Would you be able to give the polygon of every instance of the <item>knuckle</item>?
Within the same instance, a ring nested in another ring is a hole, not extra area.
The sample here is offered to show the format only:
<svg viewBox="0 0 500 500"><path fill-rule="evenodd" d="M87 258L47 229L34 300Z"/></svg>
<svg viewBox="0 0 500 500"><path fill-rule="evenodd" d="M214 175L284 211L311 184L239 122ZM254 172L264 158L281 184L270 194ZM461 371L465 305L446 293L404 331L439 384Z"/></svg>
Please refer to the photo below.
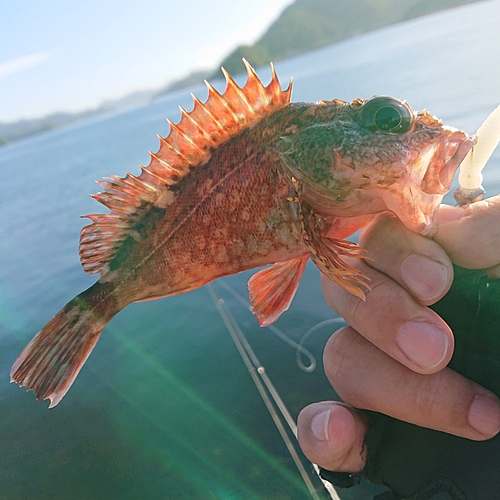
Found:
<svg viewBox="0 0 500 500"><path fill-rule="evenodd" d="M467 427L466 406L460 396L450 387L449 370L445 369L431 375L424 375L414 374L415 382L411 384L415 391L414 405L415 416L418 415L418 419L415 423L440 430L443 430L458 429Z"/></svg>
<svg viewBox="0 0 500 500"><path fill-rule="evenodd" d="M359 345L360 341L364 341L358 333L350 327L345 327L336 331L330 338L325 347L323 359L325 372L330 383L337 393L344 401L349 402L352 398L351 392L352 378L352 369L359 351Z"/></svg>
<svg viewBox="0 0 500 500"><path fill-rule="evenodd" d="M417 411L420 419L424 422L434 422L438 418L442 418L443 416L441 401L442 401L443 375L443 371L440 371L429 377L415 373L413 376L415 379L415 383L410 384L415 388L415 408Z"/></svg>

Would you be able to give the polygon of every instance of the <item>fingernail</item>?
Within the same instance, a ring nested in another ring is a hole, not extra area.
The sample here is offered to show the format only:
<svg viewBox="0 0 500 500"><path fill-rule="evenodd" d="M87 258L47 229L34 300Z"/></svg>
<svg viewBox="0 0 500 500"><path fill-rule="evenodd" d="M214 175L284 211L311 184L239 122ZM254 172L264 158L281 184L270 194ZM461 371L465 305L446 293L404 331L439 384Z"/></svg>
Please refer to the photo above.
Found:
<svg viewBox="0 0 500 500"><path fill-rule="evenodd" d="M445 331L433 324L426 321L412 321L403 323L398 332L396 338L396 342L405 355L417 365L421 368L426 370L431 369L440 364L448 354L449 341Z"/></svg>
<svg viewBox="0 0 500 500"><path fill-rule="evenodd" d="M316 414L313 418L311 422L311 429L314 436L317 440L325 442L329 441L328 427L331 410L329 409Z"/></svg>
<svg viewBox="0 0 500 500"><path fill-rule="evenodd" d="M402 279L406 285L416 296L422 300L431 300L441 295L448 283L448 271L447 267L437 261L421 255L413 254L407 257L402 264L400 270L400 274Z"/></svg>
<svg viewBox="0 0 500 500"><path fill-rule="evenodd" d="M491 437L498 433L500 429L500 402L495 398L488 395L478 394L474 399L469 411L468 419L471 426L486 437Z"/></svg>

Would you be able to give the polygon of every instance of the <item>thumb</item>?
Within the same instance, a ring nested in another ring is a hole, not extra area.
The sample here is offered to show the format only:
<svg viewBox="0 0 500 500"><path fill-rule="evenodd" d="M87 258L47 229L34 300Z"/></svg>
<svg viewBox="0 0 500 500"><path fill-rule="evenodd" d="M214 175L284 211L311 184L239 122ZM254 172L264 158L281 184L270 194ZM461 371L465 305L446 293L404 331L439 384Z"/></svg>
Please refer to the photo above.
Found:
<svg viewBox="0 0 500 500"><path fill-rule="evenodd" d="M364 444L364 438L367 430L364 417L354 409L337 402L329 401L312 404L303 409L299 415L297 427L299 443L305 455L313 462L326 469L341 472L357 472L363 469L366 461L367 450Z"/></svg>
<svg viewBox="0 0 500 500"><path fill-rule="evenodd" d="M500 264L500 195L463 207L441 206L439 214L439 229L434 239L448 254L453 262L459 266L471 269L488 269Z"/></svg>

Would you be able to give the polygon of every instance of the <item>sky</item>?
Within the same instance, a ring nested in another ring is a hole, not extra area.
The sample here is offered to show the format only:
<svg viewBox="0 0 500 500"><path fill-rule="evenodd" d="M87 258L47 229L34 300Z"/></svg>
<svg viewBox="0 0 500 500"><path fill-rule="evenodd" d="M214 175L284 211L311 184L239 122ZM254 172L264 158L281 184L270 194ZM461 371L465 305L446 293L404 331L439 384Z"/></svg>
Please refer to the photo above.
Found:
<svg viewBox="0 0 500 500"><path fill-rule="evenodd" d="M14 121L21 118L35 118L57 111L78 111L98 106L103 100L119 98L135 90L157 89L195 69L213 68L238 45L256 41L292 0L86 0L81 2L64 0L0 0L0 122Z"/></svg>

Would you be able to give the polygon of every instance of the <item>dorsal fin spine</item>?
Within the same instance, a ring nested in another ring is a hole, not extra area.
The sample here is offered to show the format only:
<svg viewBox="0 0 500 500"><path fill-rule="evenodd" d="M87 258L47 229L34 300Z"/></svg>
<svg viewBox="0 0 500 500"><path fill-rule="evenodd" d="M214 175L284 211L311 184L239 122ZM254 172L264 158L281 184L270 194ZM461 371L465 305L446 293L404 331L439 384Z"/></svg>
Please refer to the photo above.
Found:
<svg viewBox="0 0 500 500"><path fill-rule="evenodd" d="M228 72L223 68L221 68L222 72L226 79L226 90L224 94L228 93L232 91L237 95L241 102L245 104L247 108L251 113L255 113L255 110L253 106L251 106L247 98L242 90ZM232 107L230 103L228 105Z"/></svg>
<svg viewBox="0 0 500 500"><path fill-rule="evenodd" d="M196 127L201 133L205 138L206 140L212 144L216 143L215 142L213 137L205 131L205 130L184 108L180 106L179 108L180 108L182 118L188 121Z"/></svg>
<svg viewBox="0 0 500 500"><path fill-rule="evenodd" d="M120 204L119 203L118 204L116 199L111 198L111 195L108 194L104 192L101 193L93 194L90 196L97 201L104 205L111 210L113 210L116 208L120 208ZM126 205L125 201L123 205Z"/></svg>
<svg viewBox="0 0 500 500"><path fill-rule="evenodd" d="M162 177L153 172L152 169L147 169L140 165L141 172L140 176L146 178L144 179L149 179L149 185L153 188L157 190L165 189L166 186L171 185L175 183L173 179L164 176ZM164 165L164 170L162 173L168 173L170 174L171 170L169 164L161 160L151 153L149 154L152 155L152 161L157 161L160 165Z"/></svg>
<svg viewBox="0 0 500 500"><path fill-rule="evenodd" d="M173 153L180 158L181 158L186 161L188 161L188 159L183 155L181 151L172 144L166 140L167 139L160 136L158 136L159 139L161 144L159 152L155 154L158 158L159 153L162 149L162 146L169 150ZM168 119L167 121L170 125L171 122Z"/></svg>
<svg viewBox="0 0 500 500"><path fill-rule="evenodd" d="M104 181L100 181L100 185L106 189L108 185L111 189L124 193L127 193L127 188L140 188L145 194L149 191L146 187L145 184L136 177L129 173L128 172L124 178L120 178L115 176L108 181L105 177Z"/></svg>
<svg viewBox="0 0 500 500"><path fill-rule="evenodd" d="M214 104L220 103L223 107L228 113L230 118L237 124L238 118L237 116L227 102L209 82L205 80L205 83L208 89L209 94L209 98L206 103L208 103L211 97ZM234 125L221 122L224 127L228 125Z"/></svg>
<svg viewBox="0 0 500 500"><path fill-rule="evenodd" d="M169 163L163 159L159 158L156 154L149 151L149 153L152 159L155 160L161 164L164 168L168 170L168 169L172 168L170 164L171 163ZM141 167L143 171L148 171L148 169Z"/></svg>
<svg viewBox="0 0 500 500"><path fill-rule="evenodd" d="M266 89L258 77L253 69L245 59L242 60L244 64L248 75L246 87L249 87L249 92L256 91L259 97L258 102L258 110L262 107L266 107L270 104L270 99L266 92Z"/></svg>
<svg viewBox="0 0 500 500"><path fill-rule="evenodd" d="M141 190L146 195L150 195L156 192L157 188L151 185L144 179L139 176L135 176L131 173L127 173L125 180L129 180L133 181L128 183L135 189Z"/></svg>
<svg viewBox="0 0 500 500"><path fill-rule="evenodd" d="M164 179L163 179L150 170L141 165L140 168L141 172L141 176L145 176L146 177L150 176L154 182L158 185L163 185L164 183ZM162 160L160 162L165 163L165 165L169 165L167 163ZM153 155L158 161L160 161L157 157Z"/></svg>
<svg viewBox="0 0 500 500"><path fill-rule="evenodd" d="M82 229L80 244L81 263L86 271L92 273L106 273L116 251L128 235L137 221L154 205L165 209L176 195L169 193L170 187L182 181L192 169L208 161L212 149L221 145L247 126L289 103L291 94L291 82L287 90L282 90L272 63L271 68L272 78L268 85L264 86L251 66L243 60L249 78L241 89L226 71L222 70L226 80L226 89L221 95L209 82L205 82L208 90L207 100L203 103L193 95L193 110L189 112L181 108L181 118L177 125L168 120L170 127L169 134L164 138L159 135L160 147L157 153L150 153L151 159L148 167L141 167L141 173L138 177L128 173L125 177L109 176L98 182L104 191L91 196L111 210L109 214L93 214L86 216L93 222Z"/></svg>
<svg viewBox="0 0 500 500"><path fill-rule="evenodd" d="M190 95L193 99L194 103L194 107L193 112L195 111L197 105L206 115L207 115L220 130L223 130L224 128L216 118L200 100L193 94Z"/></svg>
<svg viewBox="0 0 500 500"><path fill-rule="evenodd" d="M201 153L204 153L203 149L200 148L189 136L184 133L179 124L172 123L171 121L167 119L168 124L170 125L171 129L170 133L176 132L182 139L190 144L195 148Z"/></svg>
<svg viewBox="0 0 500 500"><path fill-rule="evenodd" d="M266 87L272 92L272 94L277 97L279 95L284 102L290 102L291 95L293 84L293 78L290 79L288 89L284 91L282 90L276 73L275 68L273 63L270 63L272 76L270 84Z"/></svg>
<svg viewBox="0 0 500 500"><path fill-rule="evenodd" d="M161 186L169 186L175 184L175 176L173 170L164 166L164 162L157 158L153 156L151 163L152 165L154 161L162 167L162 172L157 168L158 173L162 175L161 182ZM151 172L145 169L148 174L156 175ZM145 173L141 175L146 175Z"/></svg>
<svg viewBox="0 0 500 500"><path fill-rule="evenodd" d="M152 159L160 163L164 167L165 171L163 178L164 178L165 183L171 185L176 182L173 182L172 175L177 176L181 175L181 171L166 161L160 158L155 154L150 152ZM172 149L173 152L177 150ZM147 168L144 170L148 170Z"/></svg>

